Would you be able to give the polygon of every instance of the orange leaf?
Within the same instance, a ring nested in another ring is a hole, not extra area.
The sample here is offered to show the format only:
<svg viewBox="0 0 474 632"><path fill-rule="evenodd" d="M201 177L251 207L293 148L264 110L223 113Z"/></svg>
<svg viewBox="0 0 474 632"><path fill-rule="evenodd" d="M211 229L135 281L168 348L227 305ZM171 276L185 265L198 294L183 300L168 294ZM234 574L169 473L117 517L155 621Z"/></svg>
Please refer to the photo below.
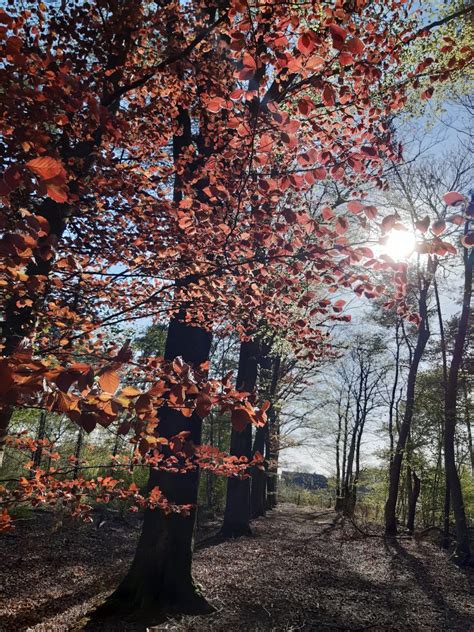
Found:
<svg viewBox="0 0 474 632"><path fill-rule="evenodd" d="M40 157L33 159L26 163L26 166L36 175L44 180L49 180L54 178L62 173L63 169L61 162L51 157L44 156L46 157Z"/></svg>
<svg viewBox="0 0 474 632"><path fill-rule="evenodd" d="M64 203L68 201L68 190L66 185L60 185L51 183L46 183L46 188L47 196L59 203Z"/></svg>
<svg viewBox="0 0 474 632"><path fill-rule="evenodd" d="M99 383L103 391L113 394L118 387L120 382L120 378L117 372L111 368L107 368L99 377Z"/></svg>
<svg viewBox="0 0 474 632"><path fill-rule="evenodd" d="M125 397L129 397L127 398L139 396L142 392L140 390L136 388L131 386L128 386L123 388L120 394L120 396Z"/></svg>

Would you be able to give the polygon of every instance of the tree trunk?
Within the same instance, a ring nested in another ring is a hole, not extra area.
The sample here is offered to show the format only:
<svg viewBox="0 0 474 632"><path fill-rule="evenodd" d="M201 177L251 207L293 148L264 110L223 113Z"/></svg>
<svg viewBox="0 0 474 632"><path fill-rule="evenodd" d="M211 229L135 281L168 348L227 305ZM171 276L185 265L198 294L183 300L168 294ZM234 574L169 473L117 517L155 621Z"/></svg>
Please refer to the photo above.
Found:
<svg viewBox="0 0 474 632"><path fill-rule="evenodd" d="M210 472L206 470L206 503L207 509L213 508L214 502L213 503L214 493L214 475ZM211 413L209 416L209 445L214 447L214 415Z"/></svg>
<svg viewBox="0 0 474 632"><path fill-rule="evenodd" d="M443 532L442 547L448 550L450 543L451 539L450 534L450 515L451 511L450 492L449 481L447 480L447 476L445 476L444 500L443 511Z"/></svg>
<svg viewBox="0 0 474 632"><path fill-rule="evenodd" d="M464 410L465 412L464 417L466 425L468 442L468 446L470 459L471 477L474 477L474 454L472 432L470 416L470 403L467 380L467 376L464 377L463 384L463 392Z"/></svg>
<svg viewBox="0 0 474 632"><path fill-rule="evenodd" d="M342 417L339 413L338 418L338 428L336 440L336 491L335 510L340 511L342 503L342 499L341 495L342 491L341 480L340 453L341 428L342 424Z"/></svg>
<svg viewBox="0 0 474 632"><path fill-rule="evenodd" d="M44 440L46 433L46 427L47 415L46 411L41 411L40 415L37 435L36 440L40 441ZM33 463L33 468L39 468L41 464L42 455L43 449L43 445L37 445L32 457Z"/></svg>
<svg viewBox="0 0 474 632"><path fill-rule="evenodd" d="M394 456L390 467L389 478L389 490L385 508L385 535L396 535L397 529L396 511L402 462L405 449L411 426L414 411L415 395L415 390L418 368L430 335L428 323L427 296L430 281L425 281L420 289L419 302L419 311L421 322L418 330L417 341L410 366L408 376L405 409Z"/></svg>
<svg viewBox="0 0 474 632"><path fill-rule="evenodd" d="M251 476L251 517L256 518L265 514L266 488L266 470L263 470L259 467L253 466ZM252 451L254 455L257 452L263 455L265 450L266 436L268 430L267 426L257 428L255 435L253 449Z"/></svg>
<svg viewBox="0 0 474 632"><path fill-rule="evenodd" d="M351 517L355 507L352 488L354 483L353 468L354 461L357 442L357 421L353 430L348 454L343 491L342 510L345 515Z"/></svg>
<svg viewBox="0 0 474 632"><path fill-rule="evenodd" d="M233 538L251 534L250 523L251 514L250 503L250 477L242 479L232 477L227 480L227 489L226 504L223 524L221 530L223 536ZM259 341L257 340L242 342L240 346L239 365L236 386L239 391L253 392L256 386L259 355ZM247 457L250 461L252 454L252 425L248 424L241 432L232 427L231 435L230 454L237 457Z"/></svg>
<svg viewBox="0 0 474 632"><path fill-rule="evenodd" d="M472 293L472 259L469 255L467 249L464 249L464 266L465 272L462 310L455 338L453 353L449 370L445 401L445 421L444 444L446 479L449 486L453 511L455 519L456 533L456 554L460 563L468 563L471 557L469 535L460 480L456 465L454 441L457 415L456 410L458 387L458 378L466 337L469 327L471 312L470 306Z"/></svg>
<svg viewBox="0 0 474 632"><path fill-rule="evenodd" d="M75 480L78 476L80 467L80 460L83 446L84 432L83 428L79 428L78 431L74 455L75 459L75 463L73 473L73 477Z"/></svg>
<svg viewBox="0 0 474 632"><path fill-rule="evenodd" d="M141 619L151 615L177 612L200 614L212 611L212 607L208 604L195 585L192 576L193 537L196 513L195 507L186 518L176 514L167 515L159 509L145 511L142 531L130 570L118 588L97 612L97 616L126 614L131 613L139 615ZM212 335L203 329L184 324L178 316L170 322L164 358L171 360L179 356L187 363L196 366L208 360ZM197 505L199 474L198 470L177 474L151 469L148 490L158 487L171 503ZM165 407L160 412L159 435L169 439L181 431L190 432L189 439L196 445L200 445L202 420L195 412L188 418L176 411Z"/></svg>
<svg viewBox="0 0 474 632"><path fill-rule="evenodd" d="M340 486L341 488L340 497L336 499L336 505L335 507L336 511L343 511L344 507L345 482L346 478L347 466L347 459L348 437L348 417L350 402L350 396L348 392L346 408L344 417L343 440L343 451L342 455L341 476L341 482Z"/></svg>
<svg viewBox="0 0 474 632"><path fill-rule="evenodd" d="M395 332L396 349L395 362L395 371L389 406L389 435L390 447L389 462L391 468L394 452L394 424L396 408L396 395L398 386L400 370L400 338L399 333L400 325L400 321L397 317Z"/></svg>
<svg viewBox="0 0 474 632"><path fill-rule="evenodd" d="M407 529L411 535L414 530L416 510L416 507L420 492L421 488L421 482L416 473L411 471L411 468L408 468L408 476L412 477L410 493L408 500L408 506Z"/></svg>
<svg viewBox="0 0 474 632"><path fill-rule="evenodd" d="M279 448L280 425L279 420L279 414L276 407L276 398L277 388L280 377L280 370L281 360L280 356L275 356L272 360L272 378L269 396L271 405L267 413L268 419L267 423L268 427L266 453L267 469L267 485L266 508L270 510L274 509L277 505L278 470Z"/></svg>

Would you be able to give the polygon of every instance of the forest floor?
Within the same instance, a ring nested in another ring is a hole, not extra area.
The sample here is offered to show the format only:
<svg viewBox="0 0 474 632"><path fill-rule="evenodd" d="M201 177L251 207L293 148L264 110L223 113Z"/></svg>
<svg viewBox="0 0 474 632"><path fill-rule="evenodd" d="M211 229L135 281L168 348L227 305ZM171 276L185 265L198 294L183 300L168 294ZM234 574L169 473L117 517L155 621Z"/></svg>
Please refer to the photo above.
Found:
<svg viewBox="0 0 474 632"><path fill-rule="evenodd" d="M186 617L149 628L150 632L170 631L181 632L213 631L220 632L366 630L429 631L474 630L474 606L470 592L471 576L457 568L437 546L427 541L406 538L395 540L364 536L349 523L343 524L334 512L283 505L253 523L253 536L197 548L193 573L216 611L208 617ZM0 538L1 569L0 578L0 632L47 632L80 630L85 615L109 593L125 571L132 555L139 529L138 521L108 520L100 529L93 525L67 525L53 531L51 523L43 518L22 523L16 531ZM147 628L131 623L116 623L93 628L105 632L137 632Z"/></svg>

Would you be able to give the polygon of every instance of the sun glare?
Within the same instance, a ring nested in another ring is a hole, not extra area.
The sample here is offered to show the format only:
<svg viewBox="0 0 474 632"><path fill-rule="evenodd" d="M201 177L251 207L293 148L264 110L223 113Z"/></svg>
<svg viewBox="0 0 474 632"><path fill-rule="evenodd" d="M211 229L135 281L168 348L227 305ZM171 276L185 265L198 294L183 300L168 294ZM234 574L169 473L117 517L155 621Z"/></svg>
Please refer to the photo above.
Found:
<svg viewBox="0 0 474 632"><path fill-rule="evenodd" d="M414 234L408 231L392 230L388 236L383 248L386 254L396 261L406 260L411 256L414 251L416 241Z"/></svg>

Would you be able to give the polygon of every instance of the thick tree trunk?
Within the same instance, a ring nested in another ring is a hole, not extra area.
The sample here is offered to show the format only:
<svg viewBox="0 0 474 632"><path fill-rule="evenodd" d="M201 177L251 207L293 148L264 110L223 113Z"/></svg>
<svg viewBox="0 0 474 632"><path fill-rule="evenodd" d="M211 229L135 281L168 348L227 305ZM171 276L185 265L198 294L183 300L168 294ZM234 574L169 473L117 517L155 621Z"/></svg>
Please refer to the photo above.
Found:
<svg viewBox="0 0 474 632"><path fill-rule="evenodd" d="M3 347L1 357L10 358L18 349L25 338L31 338L35 331L37 316L46 297L46 293L37 293L24 296L32 301L30 306L18 307L18 296L14 295L7 301L3 309L3 318L1 322L1 336ZM38 250L47 239L52 242L60 241L65 230L69 208L66 204L59 204L48 198L39 207L37 214L44 217L48 222L50 231L48 237L42 237L38 243ZM14 409L9 402L0 401L0 468L3 461L4 448L10 422ZM26 272L29 277L49 277L55 258L41 259L38 255L37 259L32 259L28 265Z"/></svg>
<svg viewBox="0 0 474 632"><path fill-rule="evenodd" d="M460 563L469 563L471 556L469 534L460 479L456 466L455 447L456 410L458 389L458 377L465 343L471 317L472 275L473 262L466 249L464 249L464 263L465 273L462 309L455 338L452 358L449 370L445 401L445 419L444 446L446 479L449 486L451 497L451 502L455 519L456 535L456 554Z"/></svg>
<svg viewBox="0 0 474 632"><path fill-rule="evenodd" d="M0 408L0 469L3 465L5 450L6 439L8 434L8 430L11 418L13 414L13 407L7 405Z"/></svg>
<svg viewBox="0 0 474 632"><path fill-rule="evenodd" d="M417 341L409 369L404 416L401 425L395 453L390 467L389 478L389 490L385 508L385 535L396 535L397 529L396 511L402 462L405 449L411 426L414 411L415 395L415 390L418 368L430 335L428 323L427 296L430 282L426 282L420 289L419 302L419 311L421 322L418 330Z"/></svg>
<svg viewBox="0 0 474 632"><path fill-rule="evenodd" d="M118 588L98 611L97 616L112 614L116 615L131 613L141 618L173 612L190 613L205 613L213 610L195 586L192 576L192 560L193 538L196 510L192 509L189 516L185 517L175 514L167 515L159 509L146 509L142 531L130 570ZM211 334L203 329L184 324L177 317L170 322L164 358L171 360L180 355L189 364L196 366L208 360L211 342ZM147 489L159 488L171 503L196 505L198 492L199 472L195 470L182 474L174 474L152 469ZM196 445L200 445L202 420L195 412L191 417L182 416L179 412L165 407L160 412L159 434L168 439L182 431L190 432L189 439Z"/></svg>
<svg viewBox="0 0 474 632"><path fill-rule="evenodd" d="M227 479L227 488L226 505L223 524L221 530L221 534L226 537L238 537L251 534L250 523L251 514L250 501L250 477L242 479L236 477ZM256 386L259 356L259 341L257 340L242 342L240 346L239 365L236 386L239 391L253 392ZM232 428L231 436L230 455L238 457L244 456L250 460L252 455L252 427L250 423L240 432Z"/></svg>

